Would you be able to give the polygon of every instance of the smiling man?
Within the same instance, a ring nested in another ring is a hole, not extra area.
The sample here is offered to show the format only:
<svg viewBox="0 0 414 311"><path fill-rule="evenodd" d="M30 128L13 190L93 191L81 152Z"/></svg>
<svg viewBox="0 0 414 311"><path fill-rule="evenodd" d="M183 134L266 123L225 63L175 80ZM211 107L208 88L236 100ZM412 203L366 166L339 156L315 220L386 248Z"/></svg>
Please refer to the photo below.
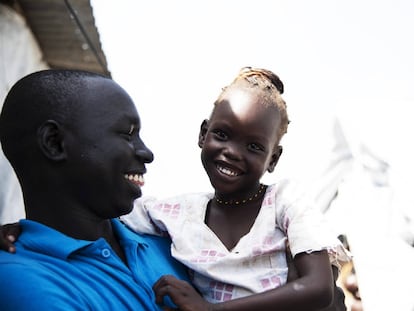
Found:
<svg viewBox="0 0 414 311"><path fill-rule="evenodd" d="M132 211L134 199L141 196L141 187L144 183L145 165L153 161L153 155L140 138L140 119L134 104L128 94L111 79L87 72L78 71L46 70L28 75L16 83L7 96L0 117L0 137L3 150L14 169L21 185L24 196L27 219L19 222L23 231L16 244L16 255L0 251L0 310L161 310L161 306L156 305L152 286L163 274L172 274L185 280L186 274L182 267L169 256L169 240L132 233L116 218Z"/></svg>

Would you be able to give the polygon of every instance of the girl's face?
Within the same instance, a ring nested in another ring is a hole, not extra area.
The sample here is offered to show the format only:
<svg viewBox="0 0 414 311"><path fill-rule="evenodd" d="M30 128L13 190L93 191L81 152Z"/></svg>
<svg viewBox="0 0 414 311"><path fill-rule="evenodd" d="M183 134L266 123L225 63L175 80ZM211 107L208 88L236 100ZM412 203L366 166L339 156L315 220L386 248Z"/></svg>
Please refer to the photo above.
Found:
<svg viewBox="0 0 414 311"><path fill-rule="evenodd" d="M261 98L255 91L249 90L232 89L227 91L216 104L210 120L205 120L201 127L199 145L202 149L201 154L202 163L216 192L222 199L238 199L245 198L256 193L260 183L260 179L266 171L272 172L281 154L282 149L278 144L278 139L277 135L280 124L280 117L277 108L264 106Z"/></svg>

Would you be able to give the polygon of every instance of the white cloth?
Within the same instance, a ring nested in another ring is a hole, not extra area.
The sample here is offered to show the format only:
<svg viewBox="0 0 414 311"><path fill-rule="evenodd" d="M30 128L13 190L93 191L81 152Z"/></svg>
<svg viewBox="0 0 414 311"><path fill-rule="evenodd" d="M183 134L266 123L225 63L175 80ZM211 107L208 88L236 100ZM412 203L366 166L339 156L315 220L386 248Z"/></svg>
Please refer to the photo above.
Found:
<svg viewBox="0 0 414 311"><path fill-rule="evenodd" d="M315 199L325 211L325 215L341 233L345 234L353 255L353 261L358 282L359 291L365 311L383 311L387 310L414 311L414 299L411 282L414 278L414 210L414 201L411 188L411 175L414 170L412 159L414 155L412 148L406 148L408 140L403 135L412 132L411 116L407 107L412 107L412 102L399 102L393 99L393 109L389 109L389 102L378 99L347 102L333 122L333 139L331 156L324 162L329 165L317 182L313 183L315 191ZM375 111L375 118L369 118L373 111ZM387 286L394 283L398 286Z"/></svg>
<svg viewBox="0 0 414 311"><path fill-rule="evenodd" d="M9 90L16 81L27 74L36 71L47 68L47 64L43 60L41 51L30 29L26 24L24 18L19 14L9 7L0 3L0 111L3 105L3 102ZM0 148L0 224L15 222L25 217L23 198L20 186L14 171Z"/></svg>
<svg viewBox="0 0 414 311"><path fill-rule="evenodd" d="M275 288L286 283L287 273L286 251L288 243L293 256L302 252L309 252L327 249L332 263L337 265L350 259L345 249L324 221L322 214L310 204L298 189L290 182L283 180L267 188L259 213L249 233L242 237L232 250L228 250L214 233L204 222L208 202L213 198L213 194L209 193L188 194L165 200L158 201L152 198L137 199L135 209L128 215L124 216L122 220L135 231L152 234L168 234L172 240L172 256L193 270L192 281L208 301L216 303L241 297Z"/></svg>

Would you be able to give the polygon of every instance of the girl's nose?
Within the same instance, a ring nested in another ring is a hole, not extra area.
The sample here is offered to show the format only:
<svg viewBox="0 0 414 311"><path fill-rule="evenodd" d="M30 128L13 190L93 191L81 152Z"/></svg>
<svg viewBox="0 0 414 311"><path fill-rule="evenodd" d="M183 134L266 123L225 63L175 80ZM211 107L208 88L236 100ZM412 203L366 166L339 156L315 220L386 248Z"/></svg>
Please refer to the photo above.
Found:
<svg viewBox="0 0 414 311"><path fill-rule="evenodd" d="M232 143L228 143L226 147L223 152L224 155L230 159L235 160L240 160L242 159L242 155L240 146L237 145L239 144Z"/></svg>

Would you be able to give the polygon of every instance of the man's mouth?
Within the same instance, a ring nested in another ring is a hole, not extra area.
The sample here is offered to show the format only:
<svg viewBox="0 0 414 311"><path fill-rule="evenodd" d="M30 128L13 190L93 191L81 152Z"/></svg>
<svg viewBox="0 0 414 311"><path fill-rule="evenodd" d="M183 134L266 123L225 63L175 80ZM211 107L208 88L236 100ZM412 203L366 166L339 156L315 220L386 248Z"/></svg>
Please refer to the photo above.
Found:
<svg viewBox="0 0 414 311"><path fill-rule="evenodd" d="M144 186L144 184L145 184L143 175L139 174L125 174L124 176L127 180L140 187Z"/></svg>
<svg viewBox="0 0 414 311"><path fill-rule="evenodd" d="M222 165L217 164L216 166L219 172L220 171L222 174L233 177L236 176L238 176L242 173L239 171L237 171L231 168L222 166Z"/></svg>

